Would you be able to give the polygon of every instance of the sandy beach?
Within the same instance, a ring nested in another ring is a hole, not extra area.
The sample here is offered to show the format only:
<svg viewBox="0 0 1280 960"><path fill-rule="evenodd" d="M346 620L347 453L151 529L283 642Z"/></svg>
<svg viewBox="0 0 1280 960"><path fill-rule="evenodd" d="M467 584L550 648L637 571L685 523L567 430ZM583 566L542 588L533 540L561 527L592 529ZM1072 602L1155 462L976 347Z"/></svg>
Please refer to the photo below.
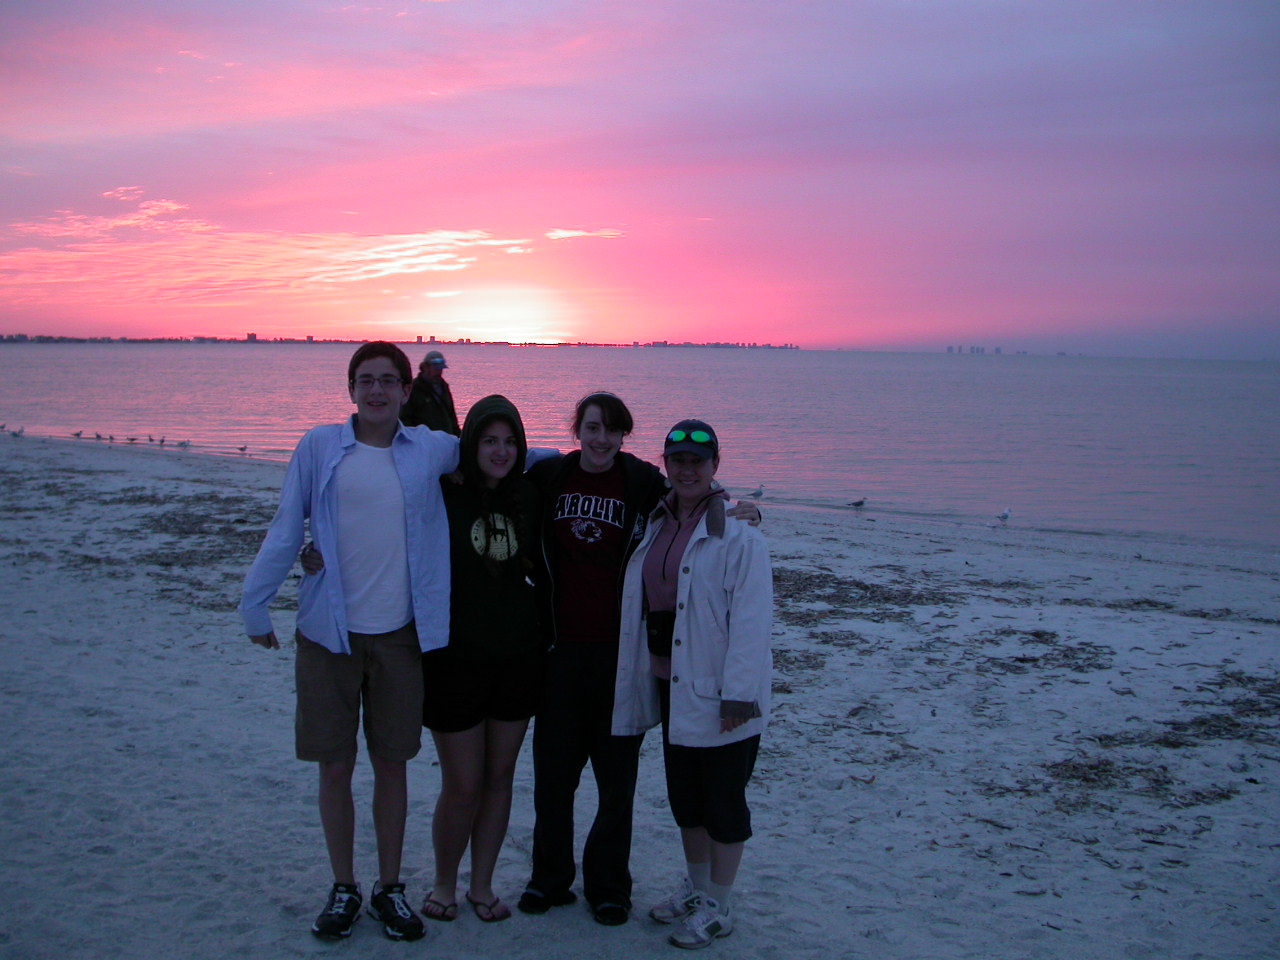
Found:
<svg viewBox="0 0 1280 960"><path fill-rule="evenodd" d="M1280 956L1280 565L1275 553L1036 531L1009 525L956 527L889 520L874 512L795 510L763 501L775 570L775 717L765 739L751 796L755 828L737 885L738 929L704 954L741 960L1111 958L1258 960ZM515 960L676 956L644 911L679 878L679 838L666 810L658 736L647 738L638 789L634 859L636 917L622 928L601 928L580 905L485 926L468 912L414 944L391 944L366 916L346 944L319 943L307 931L330 883L315 806L315 768L292 759L292 651L267 652L248 643L235 612L243 577L273 512L284 467L252 460L7 435L0 439L3 778L1 956L23 960L84 958L493 957ZM431 879L430 815L439 775L429 738L413 763L405 880L417 905ZM527 878L532 825L532 781L527 740L495 887L513 904ZM358 864L366 891L375 875L365 760L357 771ZM591 791L586 778L578 813L585 823ZM283 637L292 582L276 619Z"/></svg>

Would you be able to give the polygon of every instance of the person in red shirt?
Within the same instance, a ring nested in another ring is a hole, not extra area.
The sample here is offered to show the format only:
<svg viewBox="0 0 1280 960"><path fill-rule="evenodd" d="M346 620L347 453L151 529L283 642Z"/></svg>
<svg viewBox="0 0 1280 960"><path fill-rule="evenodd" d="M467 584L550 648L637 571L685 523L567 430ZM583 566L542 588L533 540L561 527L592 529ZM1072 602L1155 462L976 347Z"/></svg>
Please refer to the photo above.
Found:
<svg viewBox="0 0 1280 960"><path fill-rule="evenodd" d="M542 504L542 543L548 584L543 593L544 617L551 639L544 686L544 703L534 724L535 819L532 874L517 908L533 915L575 902L574 798L584 767L590 763L600 800L584 846L582 859L583 891L595 920L609 927L627 922L631 906L632 879L629 870L633 804L642 736L612 736L611 728L620 626L620 597L626 561L644 535L647 517L665 492L667 484L658 468L620 449L634 427L633 417L621 398L603 391L585 396L576 407L572 428L580 447L562 458L535 463L527 475L540 489ZM758 524L759 509L748 503L733 510Z"/></svg>

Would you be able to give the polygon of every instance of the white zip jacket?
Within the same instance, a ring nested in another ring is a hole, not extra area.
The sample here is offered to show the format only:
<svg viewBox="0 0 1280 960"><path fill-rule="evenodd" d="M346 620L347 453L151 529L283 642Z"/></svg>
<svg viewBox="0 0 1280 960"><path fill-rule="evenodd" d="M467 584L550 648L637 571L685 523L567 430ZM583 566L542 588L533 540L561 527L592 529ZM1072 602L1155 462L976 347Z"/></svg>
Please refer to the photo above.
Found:
<svg viewBox="0 0 1280 960"><path fill-rule="evenodd" d="M771 688L772 570L767 544L759 530L726 515L723 499L712 499L685 549L677 584L677 606L672 649L671 711L668 736L672 744L691 747L712 747L739 741L763 732L768 720ZM643 561L666 515L661 507L651 515L645 537L628 562L622 597L622 621L612 727L613 735L638 735L661 723L657 680L653 675L643 619ZM761 715L726 733L720 732L720 700L757 704Z"/></svg>

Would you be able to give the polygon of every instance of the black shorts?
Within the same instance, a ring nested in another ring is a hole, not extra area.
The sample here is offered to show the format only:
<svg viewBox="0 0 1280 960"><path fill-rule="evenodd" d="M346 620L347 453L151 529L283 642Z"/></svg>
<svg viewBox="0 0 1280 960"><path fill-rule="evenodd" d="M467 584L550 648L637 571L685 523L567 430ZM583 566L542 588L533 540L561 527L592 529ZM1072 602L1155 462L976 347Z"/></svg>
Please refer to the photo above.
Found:
<svg viewBox="0 0 1280 960"><path fill-rule="evenodd" d="M487 719L510 722L530 719L536 711L541 699L544 654L538 651L505 660L492 662L473 662L461 660L444 648L422 655L422 667L424 680L423 725L435 732L452 733L468 730Z"/></svg>
<svg viewBox="0 0 1280 960"><path fill-rule="evenodd" d="M662 708L664 761L669 803L675 821L680 828L704 827L712 840L725 844L744 842L752 836L750 811L746 801L746 787L753 773L760 741L759 735L719 746L707 747L688 747L670 744L667 734L669 703L669 681L659 681Z"/></svg>

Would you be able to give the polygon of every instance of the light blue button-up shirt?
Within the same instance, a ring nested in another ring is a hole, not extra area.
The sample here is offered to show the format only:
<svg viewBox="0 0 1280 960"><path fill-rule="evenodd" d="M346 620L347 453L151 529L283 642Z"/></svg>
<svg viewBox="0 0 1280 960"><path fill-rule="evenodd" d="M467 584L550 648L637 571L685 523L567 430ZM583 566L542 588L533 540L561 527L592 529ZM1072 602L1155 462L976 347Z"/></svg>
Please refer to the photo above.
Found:
<svg viewBox="0 0 1280 960"><path fill-rule="evenodd" d="M310 534L326 561L321 574L302 578L296 627L305 637L336 653L350 653L347 623L337 540L337 495L334 475L338 463L355 448L354 416L345 423L316 427L303 436L294 452L285 476L280 504L248 574L239 608L248 635L261 636L274 631L268 607L294 564L307 534L306 522L310 521ZM458 469L459 439L445 433L400 425L392 441L393 458L404 495L404 517L387 517L387 523L404 522L413 611L422 651L447 646L449 633L450 578L448 525L438 478Z"/></svg>

